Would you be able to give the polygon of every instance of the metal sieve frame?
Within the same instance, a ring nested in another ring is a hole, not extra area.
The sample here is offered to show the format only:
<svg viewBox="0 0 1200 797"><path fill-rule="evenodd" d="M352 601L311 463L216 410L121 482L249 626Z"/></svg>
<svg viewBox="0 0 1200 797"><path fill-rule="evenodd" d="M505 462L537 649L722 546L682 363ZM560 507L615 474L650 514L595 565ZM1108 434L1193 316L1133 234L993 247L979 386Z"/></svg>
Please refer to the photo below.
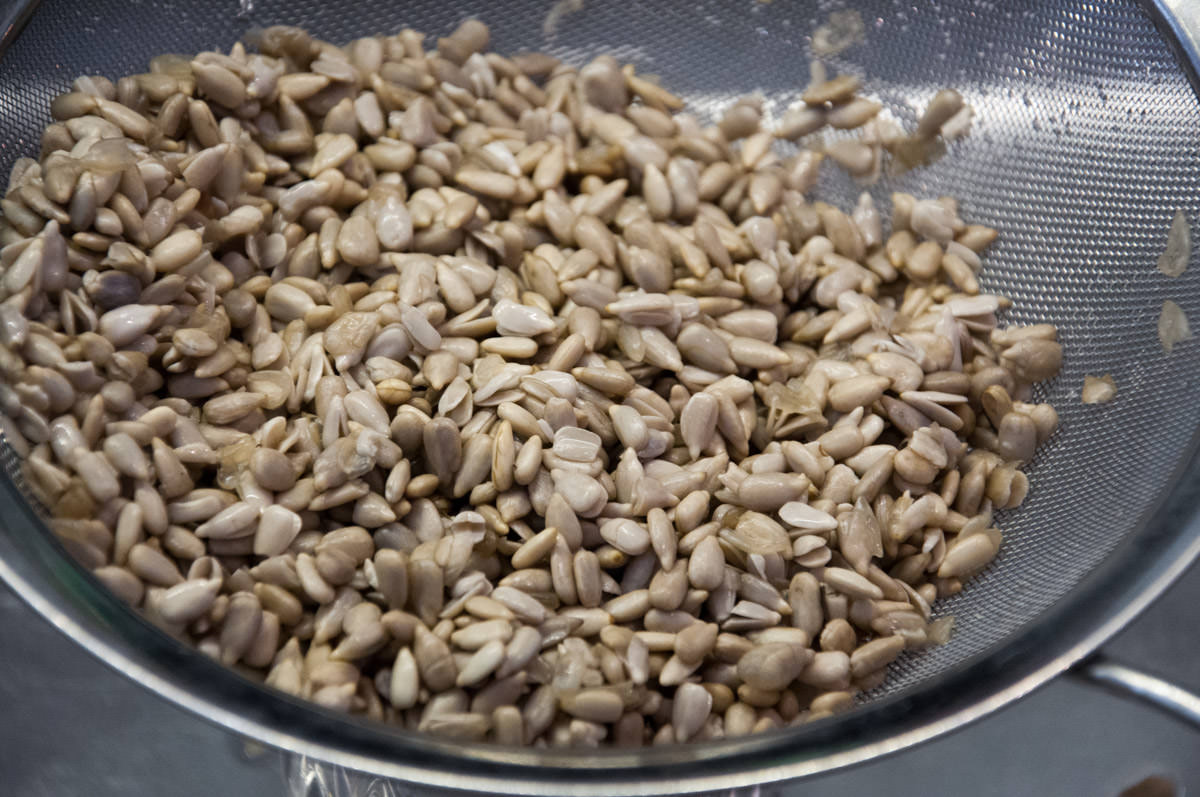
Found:
<svg viewBox="0 0 1200 797"><path fill-rule="evenodd" d="M24 498L13 478L18 463L7 445L0 452L5 473L0 482L0 575L26 603L102 661L176 704L234 732L278 748L345 767L412 782L509 794L644 794L721 789L816 774L892 753L966 724L1026 694L1086 658L1162 593L1200 554L1200 434L1192 435L1183 464L1163 482L1162 501L1103 563L1062 600L1003 644L965 661L928 684L874 701L843 717L819 721L808 726L741 739L639 751L545 751L449 742L356 720L266 688L216 664L158 630L123 605L65 553ZM1156 0L1149 6L1195 85L1200 68L1200 13L1182 0ZM0 16L0 54L37 4L28 1Z"/></svg>

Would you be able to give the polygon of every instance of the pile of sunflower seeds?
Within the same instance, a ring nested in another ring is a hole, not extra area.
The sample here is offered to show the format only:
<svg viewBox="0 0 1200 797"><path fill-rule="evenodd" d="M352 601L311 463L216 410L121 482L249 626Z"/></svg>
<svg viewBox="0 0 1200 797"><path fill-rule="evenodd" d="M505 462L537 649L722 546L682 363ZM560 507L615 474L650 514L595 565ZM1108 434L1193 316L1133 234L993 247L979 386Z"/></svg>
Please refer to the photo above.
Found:
<svg viewBox="0 0 1200 797"><path fill-rule="evenodd" d="M998 327L1006 299L981 293L976 275L995 230L962 222L954 199L893 195L889 227L867 193L850 212L808 198L826 156L858 176L876 172L882 159L963 131L971 114L955 91L937 93L913 134L883 121L855 78L820 74L776 130L764 129L760 102L740 100L712 127L680 112L682 100L606 56L575 69L542 54L490 54L486 26L470 20L428 52L416 31L333 46L292 27L266 29L256 48L156 58L145 75L82 78L54 101L39 160L20 159L0 208L0 425L66 548L116 594L207 655L319 704L454 738L532 745L660 744L747 734L831 715L880 683L901 651L946 641L950 619L932 619L930 607L992 561L1002 541L992 511L1019 506L1030 486L1021 469L1058 425L1053 407L1031 403L1031 384L1057 374L1062 355L1053 326ZM859 132L828 147L811 137L826 126ZM779 155L776 138L801 142L795 154Z"/></svg>

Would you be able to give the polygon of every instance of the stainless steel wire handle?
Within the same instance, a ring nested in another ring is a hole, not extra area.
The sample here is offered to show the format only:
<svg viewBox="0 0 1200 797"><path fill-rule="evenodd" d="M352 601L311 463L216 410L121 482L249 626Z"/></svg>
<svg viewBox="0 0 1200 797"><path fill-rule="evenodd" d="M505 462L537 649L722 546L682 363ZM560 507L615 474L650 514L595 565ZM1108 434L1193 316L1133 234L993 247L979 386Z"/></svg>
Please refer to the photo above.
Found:
<svg viewBox="0 0 1200 797"><path fill-rule="evenodd" d="M1112 692L1131 697L1154 706L1200 729L1200 696L1165 679L1128 665L1109 660L1101 654L1087 660L1072 673L1084 681L1101 686Z"/></svg>

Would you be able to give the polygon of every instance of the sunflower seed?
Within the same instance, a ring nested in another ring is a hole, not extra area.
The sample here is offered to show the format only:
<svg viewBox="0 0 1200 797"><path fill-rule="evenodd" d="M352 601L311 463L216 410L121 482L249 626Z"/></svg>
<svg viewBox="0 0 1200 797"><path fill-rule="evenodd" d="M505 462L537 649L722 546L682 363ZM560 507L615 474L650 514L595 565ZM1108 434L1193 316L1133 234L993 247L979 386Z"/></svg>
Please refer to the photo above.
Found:
<svg viewBox="0 0 1200 797"><path fill-rule="evenodd" d="M945 625L929 624L930 602L988 563L1000 548L990 511L1020 505L1030 484L1019 468L1058 428L1053 407L1023 401L1030 384L1057 375L1063 354L1052 326L997 327L1007 300L979 293L980 255L997 231L961 221L956 201L894 194L890 237L868 193L849 212L808 200L825 155L866 178L917 140L962 135L974 114L955 91L938 92L909 137L848 77L814 71L813 84L773 133L762 129L762 99L737 100L711 132L678 111L682 101L605 55L573 72L548 57L486 55L487 27L469 20L428 54L414 31L317 50L299 29L268 29L261 50L157 59L149 73L112 82L86 77L55 102L43 161L19 160L9 186L0 331L5 434L26 458L27 483L58 513L56 532L120 597L185 632L208 653L327 706L383 718L385 700L404 724L455 737L527 744L666 743L745 733L845 709L903 647L946 638ZM775 137L797 140L827 124L862 134L784 157L770 151ZM1187 220L1175 220L1164 259L1178 267ZM1164 345L1180 342L1181 310L1165 322ZM789 685L813 690L809 714Z"/></svg>
<svg viewBox="0 0 1200 797"><path fill-rule="evenodd" d="M774 691L785 688L797 678L813 658L813 652L787 643L767 643L753 648L743 655L737 663L737 675L748 685L756 689L766 691Z"/></svg>

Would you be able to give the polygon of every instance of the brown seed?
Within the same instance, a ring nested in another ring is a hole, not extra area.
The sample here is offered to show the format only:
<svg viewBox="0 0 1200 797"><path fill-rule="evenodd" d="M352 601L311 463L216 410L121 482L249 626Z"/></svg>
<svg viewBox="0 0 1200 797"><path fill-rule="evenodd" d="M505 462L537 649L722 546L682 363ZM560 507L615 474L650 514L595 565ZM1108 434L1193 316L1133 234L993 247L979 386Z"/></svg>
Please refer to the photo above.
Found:
<svg viewBox="0 0 1200 797"><path fill-rule="evenodd" d="M614 692L603 689L587 689L560 697L559 704L562 710L575 717L593 722L606 723L617 722L624 710L624 704L619 695Z"/></svg>
<svg viewBox="0 0 1200 797"><path fill-rule="evenodd" d="M905 645L904 640L897 636L878 638L865 643L856 649L850 656L850 664L851 672L854 678L860 678L885 666L895 659L904 649Z"/></svg>
<svg viewBox="0 0 1200 797"><path fill-rule="evenodd" d="M164 593L159 604L159 612L167 622L181 625L191 622L208 612L216 598L220 587L220 580L188 580L175 585Z"/></svg>
<svg viewBox="0 0 1200 797"><path fill-rule="evenodd" d="M943 89L938 91L930 101L918 123L917 134L923 137L929 137L937 134L944 124L963 107L963 98L958 92L952 89Z"/></svg>
<svg viewBox="0 0 1200 797"><path fill-rule="evenodd" d="M796 679L812 659L812 652L786 643L771 643L753 648L740 658L737 665L738 676L750 687L763 691L775 691L785 688Z"/></svg>
<svg viewBox="0 0 1200 797"><path fill-rule="evenodd" d="M938 576L942 578L965 577L979 571L995 557L998 551L997 541L988 533L977 533L957 540L953 545L949 546L938 570Z"/></svg>
<svg viewBox="0 0 1200 797"><path fill-rule="evenodd" d="M709 590L716 589L721 583L724 576L725 557L716 538L710 536L700 541L688 559L688 575L690 583L696 588Z"/></svg>
<svg viewBox="0 0 1200 797"><path fill-rule="evenodd" d="M458 676L457 668L446 643L422 626L417 625L413 653L420 676L421 682L434 692L440 692L453 687Z"/></svg>
<svg viewBox="0 0 1200 797"><path fill-rule="evenodd" d="M171 587L182 582L183 578L175 564L168 558L160 552L146 544L140 543L133 546L128 557L128 567L135 575L144 581L158 586Z"/></svg>
<svg viewBox="0 0 1200 797"><path fill-rule="evenodd" d="M293 466L285 455L274 449L260 448L255 450L250 461L250 468L258 484L266 489L276 492L281 492L289 489L295 484L296 476Z"/></svg>
<svg viewBox="0 0 1200 797"><path fill-rule="evenodd" d="M1017 342L1004 351L1003 359L1010 367L1017 379L1030 382L1041 381L1052 378L1057 375L1061 367L1063 354L1061 344L1051 340L1027 338ZM1185 338L1187 333L1186 320L1181 328ZM1160 338L1163 325L1160 320Z"/></svg>
<svg viewBox="0 0 1200 797"><path fill-rule="evenodd" d="M675 648L676 653L684 662L693 663L701 661L713 648L716 642L718 631L716 624L710 623L694 623L678 633L676 637Z"/></svg>
<svg viewBox="0 0 1200 797"><path fill-rule="evenodd" d="M101 583L129 605L136 606L140 603L144 593L144 587L141 581L127 569L109 565L98 568L93 572Z"/></svg>
<svg viewBox="0 0 1200 797"><path fill-rule="evenodd" d="M840 381L830 387L828 394L829 405L839 412L848 412L858 407L866 407L877 401L891 384L891 380L883 376L874 376L864 375Z"/></svg>
<svg viewBox="0 0 1200 797"><path fill-rule="evenodd" d="M191 61L191 69L196 81L196 85L201 94L228 108L235 108L241 105L245 97L245 85L233 72L217 64Z"/></svg>

